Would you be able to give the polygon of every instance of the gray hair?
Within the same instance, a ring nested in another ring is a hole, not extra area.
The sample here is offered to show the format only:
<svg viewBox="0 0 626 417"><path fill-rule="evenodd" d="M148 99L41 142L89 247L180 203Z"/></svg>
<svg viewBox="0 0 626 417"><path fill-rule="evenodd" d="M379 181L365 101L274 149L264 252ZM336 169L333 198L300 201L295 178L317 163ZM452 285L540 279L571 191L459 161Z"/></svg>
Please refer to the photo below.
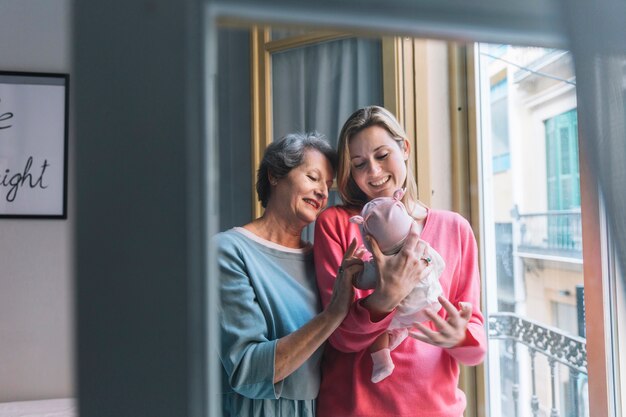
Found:
<svg viewBox="0 0 626 417"><path fill-rule="evenodd" d="M304 161L305 152L311 149L317 150L325 156L331 164L333 171L336 171L337 161L336 152L330 145L323 134L316 132L309 132L305 133L291 133L284 136L277 141L271 143L266 149L264 155L257 172L257 177L256 188L258 199L264 208L267 206L271 193L270 180L270 176L275 179L280 179L285 177L294 168L300 165Z"/></svg>

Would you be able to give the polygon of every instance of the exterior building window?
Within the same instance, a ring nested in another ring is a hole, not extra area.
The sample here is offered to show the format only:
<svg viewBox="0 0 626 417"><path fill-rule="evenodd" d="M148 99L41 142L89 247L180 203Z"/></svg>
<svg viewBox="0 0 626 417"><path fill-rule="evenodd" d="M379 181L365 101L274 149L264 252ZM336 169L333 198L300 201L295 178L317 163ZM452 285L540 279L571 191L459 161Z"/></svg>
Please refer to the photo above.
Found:
<svg viewBox="0 0 626 417"><path fill-rule="evenodd" d="M578 155L577 116L577 111L573 109L545 121L547 162L548 204L548 210L564 210L580 207Z"/></svg>
<svg viewBox="0 0 626 417"><path fill-rule="evenodd" d="M578 157L577 114L575 108L545 121L547 174L547 187L548 211L562 212L580 209L580 195ZM550 216L548 220L548 242L552 246L564 249L574 248L580 244L579 237L575 231L579 229L579 219L565 216Z"/></svg>

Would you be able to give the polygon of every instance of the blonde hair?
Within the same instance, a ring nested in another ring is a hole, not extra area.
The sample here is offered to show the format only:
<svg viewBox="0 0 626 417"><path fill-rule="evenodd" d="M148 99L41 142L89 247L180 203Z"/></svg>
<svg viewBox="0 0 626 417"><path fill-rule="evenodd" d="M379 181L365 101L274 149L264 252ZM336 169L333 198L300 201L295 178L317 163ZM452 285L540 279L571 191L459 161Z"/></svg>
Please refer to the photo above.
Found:
<svg viewBox="0 0 626 417"><path fill-rule="evenodd" d="M401 150L405 151L405 142L407 136L404 130L392 113L380 106L368 106L355 111L345 122L340 133L338 145L338 157L337 184L340 195L344 204L349 207L359 209L363 207L369 200L353 179L351 171L351 159L349 151L349 141L358 133L371 126L378 126L386 130L394 141L398 144ZM406 177L404 185L406 192L402 200L410 213L415 208L415 204L419 202L417 194L417 185L408 158L406 162Z"/></svg>

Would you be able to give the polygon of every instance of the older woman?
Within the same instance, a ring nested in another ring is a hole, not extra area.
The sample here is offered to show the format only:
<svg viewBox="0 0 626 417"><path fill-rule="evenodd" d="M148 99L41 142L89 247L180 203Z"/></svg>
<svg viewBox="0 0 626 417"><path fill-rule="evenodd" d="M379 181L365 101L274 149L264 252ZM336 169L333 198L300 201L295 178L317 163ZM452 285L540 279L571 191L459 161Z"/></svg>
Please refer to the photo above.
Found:
<svg viewBox="0 0 626 417"><path fill-rule="evenodd" d="M362 264L354 255L356 243L348 248L330 300L322 311L316 281L311 244L300 239L304 227L314 221L327 203L328 191L333 182L336 156L329 144L318 134L291 134L268 146L257 174L257 195L266 211L261 217L247 224L216 235L214 242L219 252L221 311L221 361L223 365L223 416L314 416L320 380L321 346L344 318L353 299L352 276L362 268Z"/></svg>

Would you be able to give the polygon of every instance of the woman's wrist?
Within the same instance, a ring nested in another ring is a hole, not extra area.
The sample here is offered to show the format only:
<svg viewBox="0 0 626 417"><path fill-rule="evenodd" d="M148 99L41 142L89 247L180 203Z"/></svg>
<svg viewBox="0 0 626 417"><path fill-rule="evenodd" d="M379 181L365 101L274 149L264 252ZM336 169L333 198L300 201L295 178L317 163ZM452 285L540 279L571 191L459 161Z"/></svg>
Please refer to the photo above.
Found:
<svg viewBox="0 0 626 417"><path fill-rule="evenodd" d="M337 307L335 309L331 302L320 314L320 318L321 316L323 322L329 325L334 328L338 327L344 319L346 314L340 311Z"/></svg>

